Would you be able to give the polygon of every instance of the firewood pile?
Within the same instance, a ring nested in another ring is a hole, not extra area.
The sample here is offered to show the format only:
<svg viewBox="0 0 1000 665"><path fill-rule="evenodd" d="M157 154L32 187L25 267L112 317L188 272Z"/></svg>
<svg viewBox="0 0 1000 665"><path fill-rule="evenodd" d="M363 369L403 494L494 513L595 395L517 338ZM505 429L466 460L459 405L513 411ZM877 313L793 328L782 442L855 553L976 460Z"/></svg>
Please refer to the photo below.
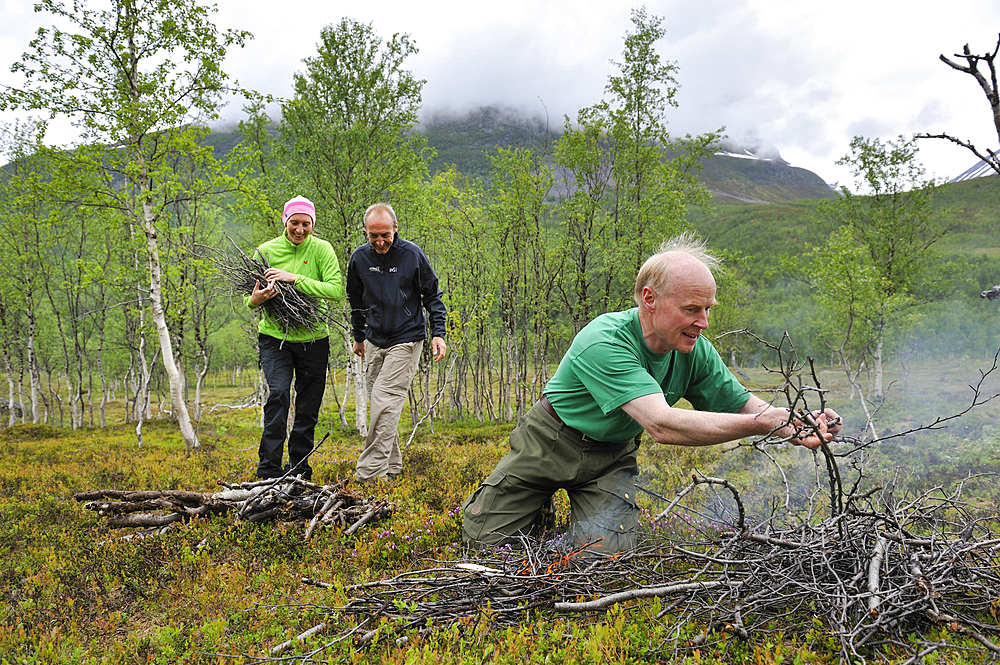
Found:
<svg viewBox="0 0 1000 665"><path fill-rule="evenodd" d="M196 492L176 490L157 490L139 491L104 489L74 494L74 499L84 503L85 508L109 517L107 524L111 528L132 527L161 527L197 516L232 514L238 519L253 522L276 521L296 523L305 527L307 539L318 526L335 527L350 535L366 524L382 519L393 512L395 506L386 499L365 498L357 488L346 488L347 481L321 486L293 476L287 478L234 484L220 483L225 488L218 492Z"/></svg>
<svg viewBox="0 0 1000 665"><path fill-rule="evenodd" d="M431 631L452 628L464 631L479 625L524 625L543 617L604 612L614 606L659 597L660 643L632 654L638 659L681 661L708 645L726 651L739 641L794 638L801 644L838 649L841 662L919 662L938 651L964 652L964 658L1000 659L1000 518L995 507L966 497L971 487L988 479L969 477L953 488L935 487L911 496L874 481L865 467L867 448L878 441L841 436L816 450L813 480L794 486L774 453L775 437L743 442L769 458L781 478L766 509L747 510L737 485L726 479L697 475L662 511L640 529L637 548L621 553L601 553L600 543L571 544L566 535L548 540L521 537L519 547L467 552L463 560L405 572L391 578L343 588L348 598L336 606L323 606L325 621L271 650L272 657L323 633L330 639L313 641L302 653L311 658L338 641L351 640L359 646L382 642L403 644ZM810 412L809 400L826 401L813 369L810 383L792 379L802 365L782 359L783 388L790 409ZM968 410L998 397L982 395L983 379L998 368L1000 350L991 369L983 373ZM935 429L958 413L917 429ZM303 583L330 588L326 582L303 578ZM706 488L714 492L708 501L696 500Z"/></svg>
<svg viewBox="0 0 1000 665"><path fill-rule="evenodd" d="M380 640L401 643L426 632L451 626L468 627L484 621L500 626L524 624L541 615L602 612L617 604L658 597L664 605L658 616L668 636L645 656L682 659L700 646L780 632L806 640L815 633L836 640L844 663L864 658L891 660L912 655L914 662L939 649L960 648L956 641L914 639L934 626L945 626L952 635L968 638L985 656L1000 657L1000 516L986 514L962 500L962 485L949 493L938 487L910 499L895 498L882 485L844 495L844 504L820 520L818 502L798 512L755 522L745 521L738 488L721 479L696 477L691 486L724 485L731 495L731 521L689 519L687 529L676 529L677 518L664 516L644 529L635 551L602 556L599 546L568 548L562 539L540 542L522 538L521 547L473 554L450 565L406 572L389 579L344 588L353 598L343 605L326 607L330 624L344 627L328 644L350 638L360 645ZM304 584L330 586L322 582L304 578Z"/></svg>

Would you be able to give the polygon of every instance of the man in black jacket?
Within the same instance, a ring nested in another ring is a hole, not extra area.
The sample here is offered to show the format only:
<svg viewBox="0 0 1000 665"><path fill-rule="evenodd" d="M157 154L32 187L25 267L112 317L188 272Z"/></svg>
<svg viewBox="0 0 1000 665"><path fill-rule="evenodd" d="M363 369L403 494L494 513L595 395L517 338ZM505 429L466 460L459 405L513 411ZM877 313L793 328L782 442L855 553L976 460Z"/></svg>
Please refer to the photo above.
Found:
<svg viewBox="0 0 1000 665"><path fill-rule="evenodd" d="M427 325L423 310L428 310L435 363L445 357L447 347L444 340L446 312L437 278L424 252L415 244L399 237L395 214L390 204L378 203L365 210L364 222L368 242L357 248L351 256L347 272L347 294L350 302L355 354L364 359L370 412L369 431L357 463L355 478L363 483L376 478L386 480L394 478L402 472L398 425L409 387L417 367L427 333Z"/></svg>

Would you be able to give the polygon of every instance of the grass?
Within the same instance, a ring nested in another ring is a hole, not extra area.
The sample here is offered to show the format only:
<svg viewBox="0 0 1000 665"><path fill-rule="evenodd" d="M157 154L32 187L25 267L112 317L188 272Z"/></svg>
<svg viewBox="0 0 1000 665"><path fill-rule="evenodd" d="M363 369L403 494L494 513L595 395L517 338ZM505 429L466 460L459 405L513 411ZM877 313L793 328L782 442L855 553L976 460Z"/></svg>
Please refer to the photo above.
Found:
<svg viewBox="0 0 1000 665"><path fill-rule="evenodd" d="M259 411L210 412L200 426L201 450L187 457L177 427L163 420L146 422L143 447L137 447L133 424L73 430L20 424L0 431L0 664L71 663L244 663L267 657L270 649L326 619L316 607L343 603L345 585L389 577L401 571L461 557L459 505L505 452L510 423L435 423L435 432L423 429L404 453L405 476L384 490L399 508L394 516L347 539L334 530L318 531L307 543L298 525L235 523L230 516L193 520L154 537L127 540L71 498L75 492L103 488L212 490L219 480L248 481L255 470ZM382 645L358 650L347 641L321 653L321 663L509 663L674 662L674 643L688 641L704 627L689 625L688 635L667 634L655 617L661 608L657 600L631 603L598 616L562 618L542 615L516 629L491 629L485 621L461 631L443 630L402 646ZM914 487L1000 468L1000 448L992 426L999 406L990 404L945 432L919 433L871 455L870 473L902 473ZM746 449L677 449L645 444L641 451L642 484L667 498L686 484L691 472L723 473L740 487L762 487L769 468ZM694 653L687 663L833 663L838 654L821 625L802 635L776 630L743 643L732 639ZM974 367L957 363L943 373L935 366L913 366L907 378L908 393L884 408L886 428L941 415L965 403ZM314 479L322 484L352 474L361 437L336 431L313 458ZM823 383L831 388L831 403L855 423L855 411L836 372L827 372ZM981 487L981 504L1000 509L995 482ZM797 448L787 457L809 475L812 457ZM332 591L301 585L302 576L334 583ZM650 514L665 507L650 494L642 502ZM953 651L936 662L976 663ZM300 653L323 642L321 636L297 648ZM563 495L558 502L563 522L568 505ZM320 423L336 422L325 411ZM945 402L930 404L932 393Z"/></svg>

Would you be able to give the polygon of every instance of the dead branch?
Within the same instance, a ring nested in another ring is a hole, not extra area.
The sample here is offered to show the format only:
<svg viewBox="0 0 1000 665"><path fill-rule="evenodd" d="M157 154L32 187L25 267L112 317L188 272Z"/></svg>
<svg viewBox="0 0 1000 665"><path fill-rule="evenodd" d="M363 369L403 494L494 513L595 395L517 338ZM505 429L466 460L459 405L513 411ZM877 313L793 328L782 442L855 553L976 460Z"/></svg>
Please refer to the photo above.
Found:
<svg viewBox="0 0 1000 665"><path fill-rule="evenodd" d="M278 295L264 302L261 307L286 333L291 330L303 328L313 328L316 324L326 320L326 309L321 300L296 289L292 283L277 281L272 284L278 289ZM262 287L267 284L264 274L269 267L268 257L255 251L253 256L247 256L230 237L230 242L236 250L236 256L231 256L219 251L215 252L216 265L219 275L226 279L231 296L240 297L253 293L255 286Z"/></svg>
<svg viewBox="0 0 1000 665"><path fill-rule="evenodd" d="M972 53L968 44L965 45L961 54L954 54L953 58L965 60L965 65L942 54L938 58L953 69L971 75L983 91L991 107L994 124L998 139L1000 139L1000 91L998 87L995 60L1000 50L1000 36L993 53L988 52L982 55ZM915 138L931 138L944 139L966 148L1000 175L1000 156L992 150L987 149L985 155L969 141L964 141L947 133L937 134L917 134ZM986 71L980 70L980 64L985 64Z"/></svg>

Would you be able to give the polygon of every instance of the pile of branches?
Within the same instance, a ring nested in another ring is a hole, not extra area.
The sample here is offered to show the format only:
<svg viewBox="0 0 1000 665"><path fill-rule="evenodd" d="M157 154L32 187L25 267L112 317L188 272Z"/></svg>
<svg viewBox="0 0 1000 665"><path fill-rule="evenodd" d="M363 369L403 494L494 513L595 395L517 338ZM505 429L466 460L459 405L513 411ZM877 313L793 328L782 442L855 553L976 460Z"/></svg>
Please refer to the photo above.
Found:
<svg viewBox="0 0 1000 665"><path fill-rule="evenodd" d="M134 527L162 527L198 516L233 514L237 519L252 522L277 521L300 524L306 529L306 539L320 526L340 527L348 536L363 526L392 514L395 506L386 499L365 498L359 490L346 487L348 480L321 486L293 476L285 478L235 484L221 483L224 491L203 493L177 490L159 490L139 491L104 489L77 493L73 498L84 503L84 508L110 518L107 523L111 528Z"/></svg>
<svg viewBox="0 0 1000 665"><path fill-rule="evenodd" d="M278 295L264 302L262 307L271 319L278 323L286 333L291 330L301 328L311 328L326 320L326 312L320 300L296 289L292 283L276 281L272 284L278 289ZM269 267L268 257L255 251L253 256L248 256L233 243L237 253L235 257L219 253L216 259L218 273L227 279L231 294L241 297L252 294L255 287L264 288L268 283L264 276Z"/></svg>
<svg viewBox="0 0 1000 665"><path fill-rule="evenodd" d="M523 625L541 616L602 612L613 606L645 598L662 598L663 606L657 618L665 628L660 645L635 656L678 660L709 644L727 650L733 642L778 633L835 644L842 662L908 659L914 663L941 649L967 650L1000 660L1000 516L962 498L973 477L949 491L939 486L912 497L897 497L892 485L873 484L864 470L866 448L877 441L841 437L815 451L815 485L794 491L774 454L773 445L787 445L787 439L765 438L747 443L765 454L780 471L785 499L776 498L768 514L750 519L738 488L727 479L697 475L641 533L635 550L602 556L599 542L568 548L565 538L537 541L523 536L519 548L469 553L463 561L400 574L393 578L345 588L347 603L323 607L325 621L272 650L272 656L315 634L337 632L332 638L304 655L304 660L348 638L360 646L382 641L405 642L427 631L452 626L465 630L478 625ZM797 374L802 368L789 353L780 360L784 384L776 391L808 427L810 408L826 406L814 369L806 382ZM971 408L994 398L981 396L982 380L998 366L997 358L975 387ZM710 502L691 503L695 490L709 488L715 492ZM944 628L954 639L927 640L934 628ZM935 429L958 413L919 429ZM304 578L303 583L321 586L329 584Z"/></svg>
<svg viewBox="0 0 1000 665"><path fill-rule="evenodd" d="M947 494L940 487L908 501L895 501L891 491L878 485L861 494L852 492L843 509L823 519L809 519L781 529L771 519L751 526L739 517L728 523L716 521L683 537L668 535L667 522L655 522L641 533L637 549L615 555L601 555L598 547L567 549L563 540L539 542L523 537L520 548L471 555L462 562L400 574L393 578L344 588L353 597L343 605L323 607L328 619L296 639L300 640L339 624L339 633L313 651L313 655L337 642L351 638L359 647L382 639L400 644L428 631L455 625L467 629L481 622L500 626L525 624L542 614L594 613L637 599L658 597L665 600L659 616L669 636L643 656L680 658L712 642L723 648L735 637L743 639L779 631L805 639L813 631L836 639L845 663L861 658L896 659L909 652L915 662L939 648L960 648L957 642L913 640L937 625L972 640L980 652L999 658L997 610L1000 606L1000 518L979 516L961 497L963 486ZM729 490L736 515L744 514L738 489L724 479L696 476L685 492L699 486L722 486ZM272 656L295 644L293 640L274 648ZM305 578L302 583L324 587L331 585ZM702 633L691 634L691 626L702 626Z"/></svg>

